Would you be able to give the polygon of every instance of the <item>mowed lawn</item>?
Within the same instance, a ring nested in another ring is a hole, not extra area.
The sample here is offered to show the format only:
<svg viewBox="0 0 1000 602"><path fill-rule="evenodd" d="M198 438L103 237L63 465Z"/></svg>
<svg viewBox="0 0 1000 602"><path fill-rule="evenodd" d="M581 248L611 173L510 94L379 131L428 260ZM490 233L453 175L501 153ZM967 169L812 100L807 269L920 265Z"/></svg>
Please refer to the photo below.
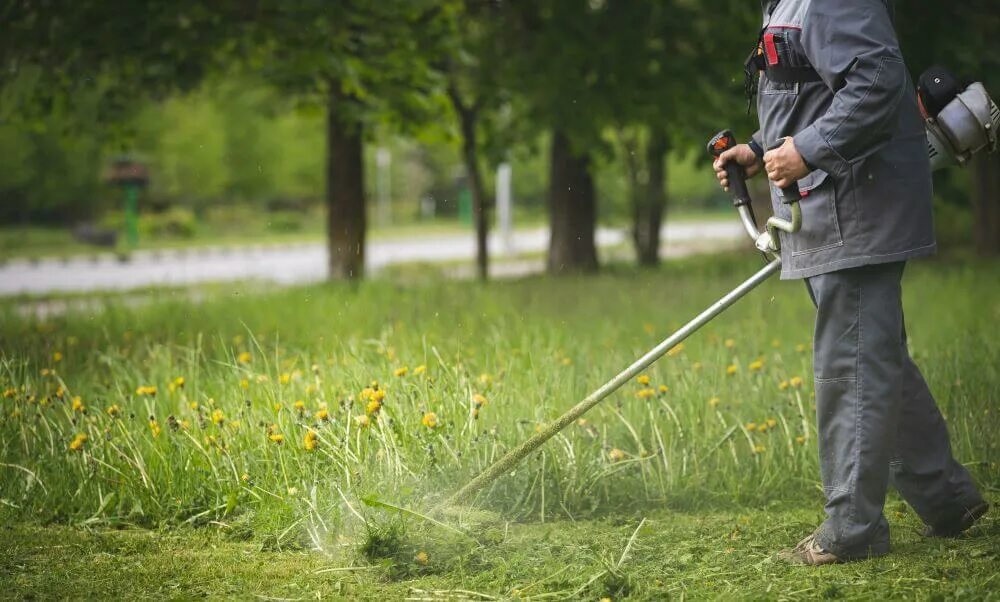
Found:
<svg viewBox="0 0 1000 602"><path fill-rule="evenodd" d="M806 535L821 519L810 361L811 306L801 283L770 281L464 506L426 519L434 503L594 389L762 264L750 256L687 259L650 272L614 267L595 277L526 280L479 285L434 279L309 287L248 294L238 285L206 300L176 293L137 307L108 300L105 308L40 321L21 318L10 304L0 308L0 588L11 597L227 596L462 599L527 597L565 599L696 597L831 598L996 597L1000 528L992 511L968 537L952 541L923 541L918 517L896 497L887 505L896 551L887 558L816 570L783 566L773 553ZM1000 320L1000 263L940 260L909 266L904 286L911 348L950 422L955 452L994 503L998 500L1000 347L992 327Z"/></svg>

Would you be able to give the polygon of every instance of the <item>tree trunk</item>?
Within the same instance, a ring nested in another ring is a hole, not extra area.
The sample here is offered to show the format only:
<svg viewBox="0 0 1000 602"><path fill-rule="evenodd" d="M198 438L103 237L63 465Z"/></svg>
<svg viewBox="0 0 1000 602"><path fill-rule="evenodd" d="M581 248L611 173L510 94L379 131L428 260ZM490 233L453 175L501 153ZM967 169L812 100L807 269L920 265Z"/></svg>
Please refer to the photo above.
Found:
<svg viewBox="0 0 1000 602"><path fill-rule="evenodd" d="M665 133L657 129L652 129L646 149L646 173L644 178L633 177L633 239L639 266L655 266L659 264L660 233L666 202L666 155L668 148L668 142Z"/></svg>
<svg viewBox="0 0 1000 602"><path fill-rule="evenodd" d="M473 219L476 231L477 265L477 273L480 280L484 281L488 280L488 224L485 194L478 160L476 130L476 110L456 105L455 109L459 112L463 142L463 157L472 197L473 209Z"/></svg>
<svg viewBox="0 0 1000 602"><path fill-rule="evenodd" d="M595 242L596 210L595 189L589 169L590 159L588 154L575 154L565 134L558 130L553 133L550 170L549 215L551 233L547 267L550 273L556 274L574 271L595 271L598 265Z"/></svg>
<svg viewBox="0 0 1000 602"><path fill-rule="evenodd" d="M973 208L974 212L973 229L973 236L976 252L982 256L1000 256L1000 154L981 153L974 158L972 174L973 180Z"/></svg>
<svg viewBox="0 0 1000 602"><path fill-rule="evenodd" d="M358 279L363 278L365 259L366 207L364 180L362 128L360 123L351 123L344 118L343 106L351 100L341 94L338 85L333 84L327 107L327 148L326 199L328 210L328 275L331 280Z"/></svg>

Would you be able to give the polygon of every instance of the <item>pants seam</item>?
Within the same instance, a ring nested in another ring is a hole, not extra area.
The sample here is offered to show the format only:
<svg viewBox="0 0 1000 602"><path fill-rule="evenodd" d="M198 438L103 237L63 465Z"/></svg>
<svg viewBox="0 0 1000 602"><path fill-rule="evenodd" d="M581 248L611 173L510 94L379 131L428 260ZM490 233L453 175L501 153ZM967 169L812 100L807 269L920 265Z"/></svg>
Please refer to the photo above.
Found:
<svg viewBox="0 0 1000 602"><path fill-rule="evenodd" d="M857 489L861 463L861 455L863 424L861 417L863 410L863 376L861 370L861 357L863 342L863 325L862 318L863 296L863 284L858 284L857 289L857 304L856 311L857 329L855 359L856 394L855 419L854 464L850 486L850 498L849 524L856 524L857 499L858 493Z"/></svg>

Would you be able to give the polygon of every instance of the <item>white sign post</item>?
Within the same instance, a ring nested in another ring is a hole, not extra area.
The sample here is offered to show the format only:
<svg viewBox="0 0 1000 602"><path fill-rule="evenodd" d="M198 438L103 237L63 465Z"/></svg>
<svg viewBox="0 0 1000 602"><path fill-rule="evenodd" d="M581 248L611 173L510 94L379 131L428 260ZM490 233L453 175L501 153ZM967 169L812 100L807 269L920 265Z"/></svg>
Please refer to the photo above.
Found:
<svg viewBox="0 0 1000 602"><path fill-rule="evenodd" d="M389 225L391 220L391 209L390 205L391 191L391 153L388 148L381 147L376 150L376 164L377 172L376 189L379 223L382 227Z"/></svg>
<svg viewBox="0 0 1000 602"><path fill-rule="evenodd" d="M512 213L512 198L511 185L512 169L509 163L504 162L499 165L497 169L495 194L497 206L498 225L504 253L509 255L514 253L513 242L512 222L513 218Z"/></svg>

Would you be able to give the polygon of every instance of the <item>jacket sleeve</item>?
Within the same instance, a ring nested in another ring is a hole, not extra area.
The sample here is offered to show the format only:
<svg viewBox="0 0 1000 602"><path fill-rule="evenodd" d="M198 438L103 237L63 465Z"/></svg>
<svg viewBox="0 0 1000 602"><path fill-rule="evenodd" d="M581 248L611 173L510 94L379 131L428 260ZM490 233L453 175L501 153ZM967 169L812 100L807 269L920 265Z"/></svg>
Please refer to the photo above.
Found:
<svg viewBox="0 0 1000 602"><path fill-rule="evenodd" d="M847 168L848 163L868 156L892 136L898 106L906 93L907 75L888 8L883 0L813 0L803 20L801 39L806 57L828 87L834 91L834 98L823 116L794 136L795 145L807 163L832 174Z"/></svg>

